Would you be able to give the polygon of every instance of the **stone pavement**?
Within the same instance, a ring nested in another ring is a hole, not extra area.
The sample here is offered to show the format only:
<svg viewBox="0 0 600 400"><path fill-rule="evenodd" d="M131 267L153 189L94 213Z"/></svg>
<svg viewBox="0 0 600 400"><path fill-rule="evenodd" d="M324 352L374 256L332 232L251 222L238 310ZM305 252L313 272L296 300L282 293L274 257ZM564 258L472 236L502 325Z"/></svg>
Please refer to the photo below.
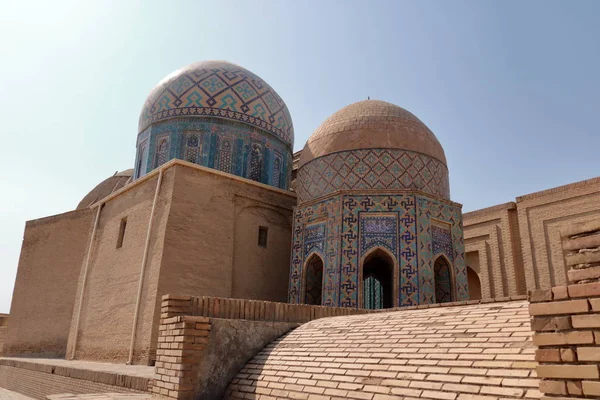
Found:
<svg viewBox="0 0 600 400"><path fill-rule="evenodd" d="M9 389L0 388L0 400L35 400L30 397L8 390Z"/></svg>

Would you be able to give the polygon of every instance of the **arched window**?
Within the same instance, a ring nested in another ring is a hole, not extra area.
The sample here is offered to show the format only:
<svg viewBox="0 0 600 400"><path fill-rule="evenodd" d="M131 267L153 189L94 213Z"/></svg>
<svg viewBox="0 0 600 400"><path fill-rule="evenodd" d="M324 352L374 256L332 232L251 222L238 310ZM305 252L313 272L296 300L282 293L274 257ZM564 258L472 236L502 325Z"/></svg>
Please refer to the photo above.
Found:
<svg viewBox="0 0 600 400"><path fill-rule="evenodd" d="M189 134L187 138L184 159L186 161L194 163L198 163L199 145L199 138L197 134L193 133L194 134Z"/></svg>
<svg viewBox="0 0 600 400"><path fill-rule="evenodd" d="M159 140L159 142L157 148L156 162L156 166L158 167L162 165L168 161L169 153L169 142L167 138L163 138Z"/></svg>
<svg viewBox="0 0 600 400"><path fill-rule="evenodd" d="M274 161L273 178L273 185L280 188L281 182L280 183L281 178L281 165L282 163L280 158L276 156Z"/></svg>
<svg viewBox="0 0 600 400"><path fill-rule="evenodd" d="M219 162L218 169L224 172L231 173L232 149L232 144L230 140L223 140L221 146L219 153Z"/></svg>
<svg viewBox="0 0 600 400"><path fill-rule="evenodd" d="M481 285L480 280L478 275L471 267L467 266L467 274L469 294L469 300L478 300L482 298L481 289Z"/></svg>
<svg viewBox="0 0 600 400"><path fill-rule="evenodd" d="M305 304L314 305L321 305L322 297L323 266L323 261L317 254L313 254L306 263L305 280Z"/></svg>
<svg viewBox="0 0 600 400"><path fill-rule="evenodd" d="M434 265L435 296L436 303L444 303L453 301L453 281L451 268L445 257L441 256L435 260Z"/></svg>
<svg viewBox="0 0 600 400"><path fill-rule="evenodd" d="M260 144L253 144L251 149L250 162L250 167L249 171L248 178L255 181L261 181L262 155L262 150Z"/></svg>
<svg viewBox="0 0 600 400"><path fill-rule="evenodd" d="M366 257L364 261L362 271L363 299L363 307L367 309L376 309L389 308L393 307L393 282L394 272L393 274L394 264L393 259L384 251L377 249Z"/></svg>

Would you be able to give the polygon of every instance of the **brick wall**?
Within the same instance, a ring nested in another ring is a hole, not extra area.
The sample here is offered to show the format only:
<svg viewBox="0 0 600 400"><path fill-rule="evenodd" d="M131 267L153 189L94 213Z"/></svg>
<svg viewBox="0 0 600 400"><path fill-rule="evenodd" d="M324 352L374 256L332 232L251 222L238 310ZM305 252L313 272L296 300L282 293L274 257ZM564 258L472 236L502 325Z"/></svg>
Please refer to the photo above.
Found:
<svg viewBox="0 0 600 400"><path fill-rule="evenodd" d="M171 295L165 295L162 302L157 354L156 371L158 377L153 386L152 393L176 399L192 399L196 393L202 393L205 398L220 398L229 382L238 370L244 366L246 362L266 345L298 324L325 317L368 313L370 311L345 308L339 308L236 299ZM228 364L227 369L211 379L218 360ZM210 335L214 325L222 331L217 335ZM221 324L224 319L229 319L229 329ZM223 336L229 336L228 343L223 343ZM241 325L232 320L246 320ZM224 354L227 348L235 353Z"/></svg>
<svg viewBox="0 0 600 400"><path fill-rule="evenodd" d="M171 295L164 295L161 310L161 318L168 318L181 315L198 316L232 319L241 319L257 321L268 321L302 323L324 317L341 316L367 313L376 311L361 309L353 309L349 308L302 305L264 301L223 298L203 296Z"/></svg>
<svg viewBox="0 0 600 400"><path fill-rule="evenodd" d="M472 269L478 276L481 284L481 294L483 299L525 294L525 284L518 224L516 209L516 204L512 202L464 214L463 219L466 261L468 267Z"/></svg>
<svg viewBox="0 0 600 400"><path fill-rule="evenodd" d="M539 363L537 373L540 380L540 391L546 395L548 400L567 397L574 398L600 398L600 219L565 227L561 231L562 241L568 273L569 285L537 290L530 293L530 313L532 317L533 343L539 347L536 353L536 359Z"/></svg>
<svg viewBox="0 0 600 400"><path fill-rule="evenodd" d="M561 245L561 236L566 227L600 217L600 177L587 180L519 197L516 200L526 282L529 290L540 288L544 289L567 284L567 275L568 267L565 262Z"/></svg>
<svg viewBox="0 0 600 400"><path fill-rule="evenodd" d="M194 392L198 379L198 374L204 350L208 344L210 328L209 319L205 317L181 316L161 319L160 334L158 341L156 368L157 378L152 387L152 393L177 399L194 399Z"/></svg>

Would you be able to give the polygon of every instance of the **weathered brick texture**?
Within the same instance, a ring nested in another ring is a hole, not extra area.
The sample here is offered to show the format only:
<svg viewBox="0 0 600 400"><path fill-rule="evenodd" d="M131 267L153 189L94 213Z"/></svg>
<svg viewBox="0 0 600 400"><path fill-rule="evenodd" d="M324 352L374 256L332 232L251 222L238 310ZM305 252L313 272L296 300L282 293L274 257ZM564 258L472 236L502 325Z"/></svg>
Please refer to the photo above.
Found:
<svg viewBox="0 0 600 400"><path fill-rule="evenodd" d="M531 342L527 301L494 302L448 307L415 308L389 312L319 319L305 324L270 344L254 357L237 375L230 385L226 399L279 398L332 400L341 398L374 400L393 399L487 400L510 399L530 399L540 397L535 371L534 348Z"/></svg>
<svg viewBox="0 0 600 400"><path fill-rule="evenodd" d="M162 319L159 327L160 333L158 340L156 370L157 378L152 387L152 393L176 399L194 399L200 364L205 349L209 341L209 333L211 328L209 318L194 316L181 315ZM162 304L169 303L173 304L173 300L165 300Z"/></svg>
<svg viewBox="0 0 600 400"><path fill-rule="evenodd" d="M533 341L539 348L536 353L536 361L538 361L537 374L540 379L540 391L546 395L545 399L588 398L597 398L600 394L600 302L600 286L598 268L600 261L600 220L592 220L563 228L561 240L567 266L571 268L568 272L569 285L552 288L552 290L539 290L531 292L529 310L532 317L531 325L534 332Z"/></svg>

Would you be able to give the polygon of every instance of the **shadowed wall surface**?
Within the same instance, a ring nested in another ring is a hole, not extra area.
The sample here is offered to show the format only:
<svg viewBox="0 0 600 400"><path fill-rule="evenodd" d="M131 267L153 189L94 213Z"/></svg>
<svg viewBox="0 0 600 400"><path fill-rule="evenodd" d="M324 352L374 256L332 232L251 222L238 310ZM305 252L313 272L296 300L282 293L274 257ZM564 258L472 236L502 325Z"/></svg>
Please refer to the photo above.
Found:
<svg viewBox="0 0 600 400"><path fill-rule="evenodd" d="M79 274L85 257L85 253L93 223L94 214L90 209L85 209L27 222L25 230L9 321L10 328L7 333L4 346L4 355L15 355L24 354L48 357L64 357L67 344Z"/></svg>

